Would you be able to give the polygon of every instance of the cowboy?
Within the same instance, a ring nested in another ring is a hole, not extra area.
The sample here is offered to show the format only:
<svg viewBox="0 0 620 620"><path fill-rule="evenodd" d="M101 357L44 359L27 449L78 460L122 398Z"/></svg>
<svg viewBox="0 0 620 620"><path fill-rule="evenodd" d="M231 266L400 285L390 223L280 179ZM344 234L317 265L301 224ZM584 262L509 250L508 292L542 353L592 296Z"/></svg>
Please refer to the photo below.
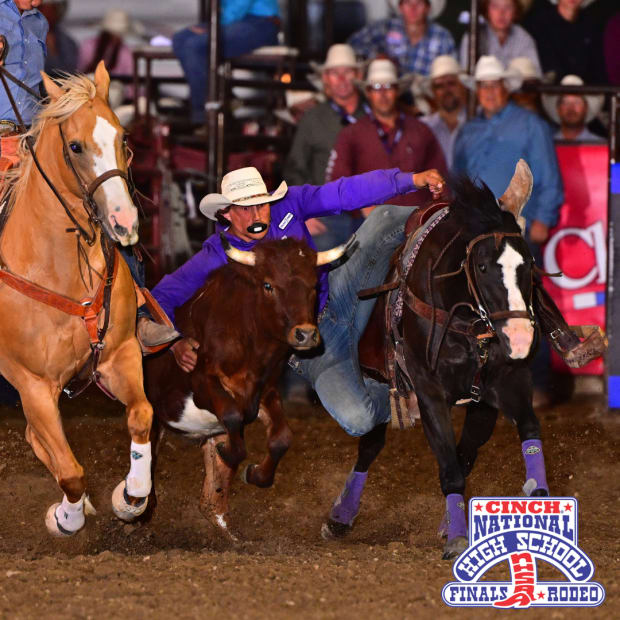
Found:
<svg viewBox="0 0 620 620"><path fill-rule="evenodd" d="M457 61L453 57L446 55L436 57L431 66L431 74L422 82L422 87L431 98L436 108L435 112L420 118L433 132L443 151L449 170L452 165L455 140L459 130L466 120L466 91L459 77L463 72Z"/></svg>
<svg viewBox="0 0 620 620"><path fill-rule="evenodd" d="M601 143L606 142L603 138L591 132L587 126L591 121L597 117L603 107L604 95L593 96L595 95L564 94L559 96L549 95L543 96L543 104L549 117L560 126L555 136L555 140L575 142L588 142ZM561 80L561 85L570 86L583 86L583 80L575 75L567 75Z"/></svg>
<svg viewBox="0 0 620 620"><path fill-rule="evenodd" d="M402 71L425 76L429 74L432 61L436 56L444 54L455 56L456 50L453 38L449 31L433 21L437 17L444 11L446 0L399 0L397 8L399 15L372 23L351 36L348 41L358 55L364 58L371 58L384 54L396 61ZM390 0L390 7L396 11L396 0Z"/></svg>
<svg viewBox="0 0 620 620"><path fill-rule="evenodd" d="M312 64L315 72L319 75L327 101L317 105L306 112L298 124L291 149L284 167L284 176L294 185L310 184L319 185L325 182L325 172L329 155L342 128L356 123L359 118L363 116L368 108L356 86L355 82L361 78L361 63L357 61L353 49L347 44L335 44L329 48L324 65ZM307 225L314 236L318 248L322 250L343 243L353 233L353 218L347 212L342 214L312 221Z"/></svg>
<svg viewBox="0 0 620 620"><path fill-rule="evenodd" d="M271 195L256 168L245 168L228 173L222 180L222 194L208 194L200 203L201 213L218 223L217 232L206 240L201 251L173 273L164 277L153 290L153 295L172 319L177 308L187 301L202 286L209 273L228 262L219 233L224 235L229 244L241 250L251 250L257 242L290 237L307 240L313 246L305 221L311 218L360 208L373 204L383 204L393 196L410 192L417 188L428 187L434 195L443 190L444 180L435 169L413 174L396 170L378 170L317 186L308 185L288 187L284 181ZM357 355L357 344L372 311L374 300L359 301L356 293L362 288L381 284L387 273L392 252L404 241L404 226L412 208L385 205L374 210L356 233L357 249L341 267L329 271L322 269L319 275L318 291L318 323L325 351L311 358L292 360L293 368L312 384L326 409L350 435L361 436L391 418L387 385L362 380ZM196 367L198 342L186 336L171 347L178 365L188 373Z"/></svg>
<svg viewBox="0 0 620 620"><path fill-rule="evenodd" d="M2 63L9 72L37 92L41 81L40 71L44 69L45 55L45 42L48 30L48 22L37 8L41 4L41 0L0 0L0 32L6 39L6 49L4 49L4 42L0 42L0 55L3 59ZM16 84L9 82L9 87L24 124L29 126L38 108L38 102L35 97ZM0 129L3 135L16 132L19 121L12 107L7 92L0 85Z"/></svg>
<svg viewBox="0 0 620 620"><path fill-rule="evenodd" d="M550 81L550 76L543 76L539 67L533 63L531 59L527 57L517 57L512 60L508 66L508 71L517 72L521 75L522 81L522 88L511 95L511 100L522 107L543 117L544 114L540 92L531 87L539 86Z"/></svg>
<svg viewBox="0 0 620 620"><path fill-rule="evenodd" d="M370 63L366 80L360 84L366 95L371 111L355 124L342 130L338 137L329 161L326 176L328 181L380 168L384 169L395 168L410 170L435 168L444 174L446 166L441 148L430 129L413 116L397 110L398 95L412 83L410 75L399 78L395 64L390 59L376 59ZM395 197L392 203L412 206L424 203L430 196L416 194ZM374 207L370 206L362 210L366 216Z"/></svg>
<svg viewBox="0 0 620 620"><path fill-rule="evenodd" d="M542 265L542 244L548 239L550 228L556 224L560 208L564 200L562 182L552 137L548 124L536 115L510 101L510 93L519 89L522 79L519 73L506 70L500 61L492 56L482 56L476 65L474 76L460 76L466 87L476 91L480 113L463 126L456 140L453 170L484 181L498 199L510 181L515 162L522 158L529 163L534 180L531 197L523 211L526 224L525 237L538 265ZM550 350L543 340L533 364L533 372L535 405L539 406L550 402L549 380Z"/></svg>

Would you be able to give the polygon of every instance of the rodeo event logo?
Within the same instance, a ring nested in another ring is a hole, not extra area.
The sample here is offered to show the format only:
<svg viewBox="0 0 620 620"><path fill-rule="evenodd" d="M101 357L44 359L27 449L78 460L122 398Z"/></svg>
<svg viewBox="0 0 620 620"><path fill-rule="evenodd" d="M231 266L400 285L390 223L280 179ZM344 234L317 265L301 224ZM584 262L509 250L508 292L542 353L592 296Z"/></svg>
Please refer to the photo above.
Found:
<svg viewBox="0 0 620 620"><path fill-rule="evenodd" d="M576 498L487 498L471 498L469 505L469 535L470 547L458 557L453 566L453 573L458 581L449 583L442 589L443 602L451 606L510 608L569 606L599 606L605 598L604 588L598 583L590 581L594 572L594 564L578 546L578 506ZM537 560L549 563L562 572L568 581L537 581ZM506 560L510 566L511 582L479 581L489 569Z"/></svg>

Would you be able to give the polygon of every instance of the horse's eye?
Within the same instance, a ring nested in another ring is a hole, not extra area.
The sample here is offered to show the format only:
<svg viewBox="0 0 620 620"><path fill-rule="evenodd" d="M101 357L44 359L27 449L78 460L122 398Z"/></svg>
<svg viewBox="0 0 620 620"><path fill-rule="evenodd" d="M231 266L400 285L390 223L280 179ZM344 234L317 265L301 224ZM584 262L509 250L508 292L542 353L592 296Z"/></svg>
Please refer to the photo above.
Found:
<svg viewBox="0 0 620 620"><path fill-rule="evenodd" d="M273 286L268 282L264 282L263 285L264 289L268 292L273 292Z"/></svg>
<svg viewBox="0 0 620 620"><path fill-rule="evenodd" d="M69 145L71 149L74 153L82 153L82 147L80 143L74 141L69 143Z"/></svg>
<svg viewBox="0 0 620 620"><path fill-rule="evenodd" d="M485 264L480 264L479 263L478 268L481 273L486 273L487 268Z"/></svg>

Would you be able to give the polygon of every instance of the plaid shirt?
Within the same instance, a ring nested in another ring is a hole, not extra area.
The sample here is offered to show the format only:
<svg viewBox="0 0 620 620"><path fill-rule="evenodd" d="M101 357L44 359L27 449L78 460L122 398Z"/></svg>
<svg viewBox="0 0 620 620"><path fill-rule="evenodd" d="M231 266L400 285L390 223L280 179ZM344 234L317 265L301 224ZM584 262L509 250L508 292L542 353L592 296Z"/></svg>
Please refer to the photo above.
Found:
<svg viewBox="0 0 620 620"><path fill-rule="evenodd" d="M427 76L430 72L431 64L435 57L447 54L456 57L456 50L453 37L447 29L429 20L426 33L422 40L415 45L410 44L403 19L399 17L392 17L369 25L351 36L348 42L359 56L366 58L372 58L380 54L385 54L397 62L402 73L412 72Z"/></svg>

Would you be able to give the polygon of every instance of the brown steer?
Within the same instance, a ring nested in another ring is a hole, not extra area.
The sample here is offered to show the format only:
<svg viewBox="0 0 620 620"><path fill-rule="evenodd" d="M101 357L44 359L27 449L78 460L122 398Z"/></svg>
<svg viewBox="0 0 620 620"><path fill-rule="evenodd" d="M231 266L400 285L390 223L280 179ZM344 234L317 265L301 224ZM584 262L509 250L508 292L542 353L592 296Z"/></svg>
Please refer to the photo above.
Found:
<svg viewBox="0 0 620 620"><path fill-rule="evenodd" d="M346 251L345 246L317 253L304 242L291 239L259 243L252 252L244 252L232 247L223 239L227 255L233 261L212 273L204 285L176 314L180 330L200 343L196 368L189 374L181 371L170 352L148 359L145 364L146 389L158 420L170 428L201 440L205 466L205 477L200 505L201 511L213 523L231 536L227 523L229 487L238 466L247 457L242 430L258 416L266 426L268 451L260 464L247 466L243 477L246 482L262 487L269 487L273 482L277 464L290 445L291 433L283 413L277 383L291 350L307 350L319 345L320 337L316 323L317 266L336 260ZM152 440L154 444L159 438L154 430Z"/></svg>

